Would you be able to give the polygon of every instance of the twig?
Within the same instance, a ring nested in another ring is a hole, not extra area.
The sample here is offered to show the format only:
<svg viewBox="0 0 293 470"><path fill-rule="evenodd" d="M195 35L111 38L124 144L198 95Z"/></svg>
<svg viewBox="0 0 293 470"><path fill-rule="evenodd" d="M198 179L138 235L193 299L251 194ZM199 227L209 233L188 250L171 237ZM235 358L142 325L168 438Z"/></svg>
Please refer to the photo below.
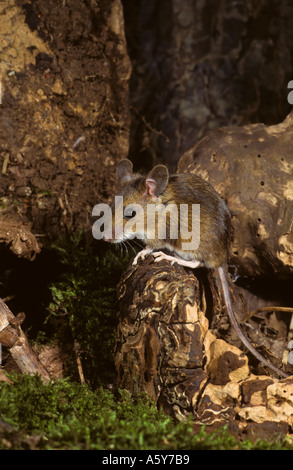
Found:
<svg viewBox="0 0 293 470"><path fill-rule="evenodd" d="M84 384L85 382L81 360L80 355L80 345L79 343L75 341L74 344L74 350L76 355L76 359L78 371L80 379L81 384Z"/></svg>
<svg viewBox="0 0 293 470"><path fill-rule="evenodd" d="M264 307L256 309L249 313L243 318L242 322L244 322L258 313L263 312L276 311L280 311L291 313L293 313L293 308L285 307L281 307L267 306L269 307Z"/></svg>
<svg viewBox="0 0 293 470"><path fill-rule="evenodd" d="M135 112L136 115L140 118L147 129L156 134L159 135L165 139L168 144L170 141L169 137L161 131L157 131L159 130L153 128L146 120L144 116L135 108L132 106L131 105L130 109Z"/></svg>
<svg viewBox="0 0 293 470"><path fill-rule="evenodd" d="M2 167L2 174L6 174L8 164L9 160L9 153L7 152L4 158L3 164Z"/></svg>

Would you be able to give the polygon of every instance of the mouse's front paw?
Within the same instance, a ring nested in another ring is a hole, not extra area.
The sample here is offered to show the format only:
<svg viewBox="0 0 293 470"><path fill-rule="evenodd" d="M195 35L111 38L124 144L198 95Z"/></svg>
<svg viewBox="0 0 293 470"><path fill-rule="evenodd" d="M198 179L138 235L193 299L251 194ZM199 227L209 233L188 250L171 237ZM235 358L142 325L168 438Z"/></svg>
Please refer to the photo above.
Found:
<svg viewBox="0 0 293 470"><path fill-rule="evenodd" d="M152 253L152 254L155 258L155 262L158 262L164 260L170 261L172 266L175 262L178 262L177 258L176 258L173 256L168 255L165 253L161 251L160 251Z"/></svg>
<svg viewBox="0 0 293 470"><path fill-rule="evenodd" d="M139 259L140 259L144 260L146 256L152 252L153 251L149 248L145 248L138 253L137 254L134 259L132 264L135 265L136 265Z"/></svg>

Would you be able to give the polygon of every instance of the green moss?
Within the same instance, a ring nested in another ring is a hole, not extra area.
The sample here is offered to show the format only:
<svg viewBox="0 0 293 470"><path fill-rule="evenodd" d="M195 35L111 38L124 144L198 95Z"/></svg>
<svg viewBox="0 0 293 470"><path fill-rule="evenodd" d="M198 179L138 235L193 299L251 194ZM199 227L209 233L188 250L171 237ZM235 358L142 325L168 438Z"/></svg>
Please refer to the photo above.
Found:
<svg viewBox="0 0 293 470"><path fill-rule="evenodd" d="M140 398L134 401L126 391L120 391L117 396L107 390L100 388L94 392L86 385L82 386L63 380L45 386L38 377L22 376L20 380L15 380L11 386L6 383L0 384L0 414L2 419L13 426L18 430L23 430L30 434L41 434L43 438L41 446L45 448L134 449L151 448L158 446L170 430L170 436L174 439L174 426L171 419L161 414L149 400Z"/></svg>
<svg viewBox="0 0 293 470"><path fill-rule="evenodd" d="M92 248L88 247L80 234L75 234L67 241L60 242L55 248L59 255L64 268L60 281L50 285L52 300L48 308L51 317L50 321L63 343L67 341L71 346L75 342L80 344L82 362L86 379L93 385L113 380L115 372L113 359L117 321L118 305L116 295L116 289L120 278L130 261L129 257L114 252L113 248L95 253ZM76 375L76 365L72 369Z"/></svg>
<svg viewBox="0 0 293 470"><path fill-rule="evenodd" d="M116 393L111 392L100 387L94 391L86 385L81 385L64 380L60 380L54 383L43 384L39 377L23 375L19 378L12 378L12 384L0 383L0 416L3 421L12 425L16 432L20 431L29 435L39 436L38 449L74 449L129 450L170 449L174 450L211 449L293 449L286 442L274 443L258 443L253 445L248 441L241 443L237 442L224 428L217 432L208 435L203 428L198 434L194 434L191 423L174 423L172 419L157 409L147 397L132 398L128 392L121 390ZM0 427L0 448L7 448L7 438L2 440ZM22 448L24 440L20 440L18 448Z"/></svg>

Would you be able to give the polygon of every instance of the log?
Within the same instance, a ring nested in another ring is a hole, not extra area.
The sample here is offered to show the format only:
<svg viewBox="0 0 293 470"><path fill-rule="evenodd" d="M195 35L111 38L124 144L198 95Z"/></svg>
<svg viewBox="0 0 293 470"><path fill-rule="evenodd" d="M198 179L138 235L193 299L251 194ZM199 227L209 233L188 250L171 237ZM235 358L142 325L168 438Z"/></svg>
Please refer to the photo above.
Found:
<svg viewBox="0 0 293 470"><path fill-rule="evenodd" d="M20 313L15 317L6 304L0 298L0 344L7 347L12 357L20 370L24 374L29 374L31 375L38 374L42 379L46 383L50 381L50 374L38 358L38 357L34 350L30 345L26 336L20 326L26 316L22 313Z"/></svg>
<svg viewBox="0 0 293 470"><path fill-rule="evenodd" d="M118 289L118 295L120 307L115 360L118 373L118 382L120 386L128 389L134 394L142 392L148 393L156 403L160 400L161 393L167 384L177 383L194 370L202 371L205 358L205 351L202 342L208 328L208 321L201 315L201 320L196 318L197 311L190 312L191 305L207 304L203 296L204 284L195 277L176 264L172 266L167 262L154 263L152 257L148 256L143 262L129 268L121 280ZM215 311L220 307L219 298L214 291L213 302Z"/></svg>
<svg viewBox="0 0 293 470"><path fill-rule="evenodd" d="M161 409L178 420L185 420L191 416L196 427L204 424L210 428L226 424L242 431L252 424L289 433L293 431L293 376L282 380L266 374L272 373L268 370L259 375L252 373L253 368L247 355L237 347L223 340L219 334L214 334L210 328L212 318L224 316L223 302L212 273L200 269L190 272L175 264L171 265L165 261L155 263L151 255L144 260L140 260L136 266L132 266L125 272L118 286L119 316L115 356L115 362L118 374L118 386L127 389L134 395L146 392Z"/></svg>
<svg viewBox="0 0 293 470"><path fill-rule="evenodd" d="M210 183L226 201L231 212L234 234L230 252L230 263L237 266L239 276L265 276L271 274L282 279L293 277L293 177L293 156L292 152L293 134L293 110L281 124L269 126L259 123L240 127L234 126L221 128L211 131L186 151L179 160L177 171L181 173L195 173Z"/></svg>

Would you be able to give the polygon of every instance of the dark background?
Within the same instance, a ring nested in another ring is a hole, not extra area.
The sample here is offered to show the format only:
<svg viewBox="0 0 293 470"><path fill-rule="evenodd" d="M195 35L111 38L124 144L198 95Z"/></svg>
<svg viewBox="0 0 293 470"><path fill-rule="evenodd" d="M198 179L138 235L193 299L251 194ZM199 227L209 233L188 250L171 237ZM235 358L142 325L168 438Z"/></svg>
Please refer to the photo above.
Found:
<svg viewBox="0 0 293 470"><path fill-rule="evenodd" d="M288 93L287 84L293 77L293 2L288 0L220 0L159 0L123 0L128 49L133 68L130 84L130 103L132 107L130 154L137 166L148 165L155 159L161 160L173 167L182 153L209 130L220 126L237 125L260 122L271 124L281 122L291 109L287 99ZM145 120L149 125L146 129Z"/></svg>

